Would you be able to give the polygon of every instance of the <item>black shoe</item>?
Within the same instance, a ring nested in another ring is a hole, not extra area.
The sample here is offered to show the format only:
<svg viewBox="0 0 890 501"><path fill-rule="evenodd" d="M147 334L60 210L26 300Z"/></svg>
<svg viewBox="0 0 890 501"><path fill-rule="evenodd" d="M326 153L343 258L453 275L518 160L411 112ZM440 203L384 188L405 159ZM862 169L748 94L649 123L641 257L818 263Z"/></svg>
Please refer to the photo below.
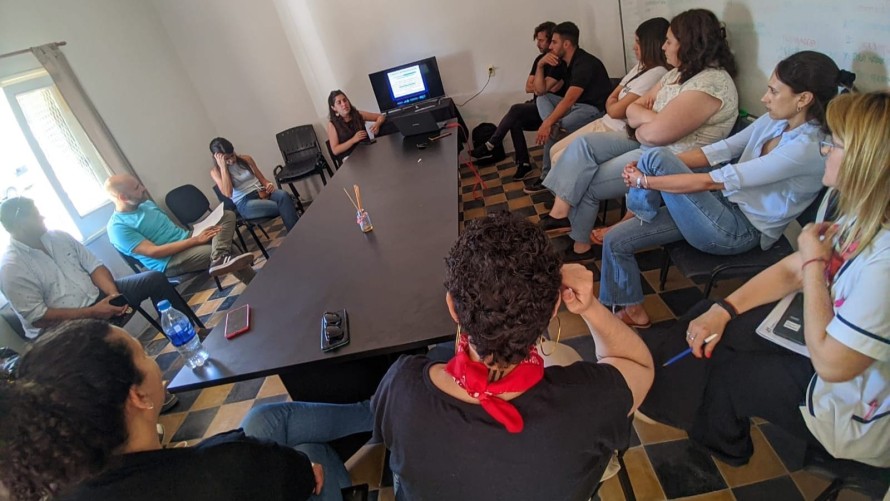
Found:
<svg viewBox="0 0 890 501"><path fill-rule="evenodd" d="M523 190L525 193L530 195L549 191L543 184L543 180L539 178L530 183L526 183Z"/></svg>
<svg viewBox="0 0 890 501"><path fill-rule="evenodd" d="M565 263L580 262L593 260L596 258L593 246L588 251L579 254L574 251L573 246L570 246L563 251L563 262Z"/></svg>
<svg viewBox="0 0 890 501"><path fill-rule="evenodd" d="M471 150L470 155L473 158L477 160L484 160L493 157L493 151L487 147L485 143L483 142Z"/></svg>
<svg viewBox="0 0 890 501"><path fill-rule="evenodd" d="M164 402L161 409L161 413L165 413L171 409L177 404L179 400L177 396L171 393L166 392Z"/></svg>
<svg viewBox="0 0 890 501"><path fill-rule="evenodd" d="M531 178L533 173L534 169L529 163L522 163L517 165L516 171L514 172L513 177L514 180L525 180Z"/></svg>
<svg viewBox="0 0 890 501"><path fill-rule="evenodd" d="M552 234L559 234L568 232L571 228L571 224L567 218L554 218L549 215L541 216L538 225L545 233Z"/></svg>

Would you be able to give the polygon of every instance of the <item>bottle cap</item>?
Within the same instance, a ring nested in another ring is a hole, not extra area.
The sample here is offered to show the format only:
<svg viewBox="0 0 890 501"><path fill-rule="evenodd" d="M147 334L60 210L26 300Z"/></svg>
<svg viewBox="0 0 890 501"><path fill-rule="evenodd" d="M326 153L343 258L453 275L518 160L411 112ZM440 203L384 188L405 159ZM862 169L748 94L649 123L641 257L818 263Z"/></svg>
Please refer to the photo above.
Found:
<svg viewBox="0 0 890 501"><path fill-rule="evenodd" d="M158 311L161 312L171 308L171 304L170 304L169 300L163 300L157 303L157 305Z"/></svg>

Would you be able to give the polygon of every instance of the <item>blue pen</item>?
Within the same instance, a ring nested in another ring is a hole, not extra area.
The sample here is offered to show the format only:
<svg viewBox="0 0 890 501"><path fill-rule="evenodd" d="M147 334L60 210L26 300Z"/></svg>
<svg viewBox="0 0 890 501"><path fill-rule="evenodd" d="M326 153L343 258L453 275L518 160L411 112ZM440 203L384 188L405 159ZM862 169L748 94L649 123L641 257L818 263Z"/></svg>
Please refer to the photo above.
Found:
<svg viewBox="0 0 890 501"><path fill-rule="evenodd" d="M691 354L693 350L691 347L685 350L677 355L673 357L663 364L663 367L670 365L683 358ZM716 338L719 335L715 333L706 338L704 341L703 346L707 344Z"/></svg>

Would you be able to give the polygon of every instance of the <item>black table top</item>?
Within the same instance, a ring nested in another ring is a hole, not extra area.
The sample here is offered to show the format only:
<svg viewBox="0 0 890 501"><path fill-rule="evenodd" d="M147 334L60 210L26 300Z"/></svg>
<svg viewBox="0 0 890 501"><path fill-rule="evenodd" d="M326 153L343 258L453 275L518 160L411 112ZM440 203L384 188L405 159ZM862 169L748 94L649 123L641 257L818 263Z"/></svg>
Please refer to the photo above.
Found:
<svg viewBox="0 0 890 501"><path fill-rule="evenodd" d="M171 391L183 391L280 373L290 368L333 363L417 348L452 336L453 323L445 305L444 258L458 234L457 133L453 133L421 151L399 134L378 138L376 143L357 147L229 311L247 303L251 308L251 330L229 341L224 337L224 320L217 325L203 343L211 358L199 369L183 368L168 386ZM335 352L323 353L320 349L320 325L323 311L348 310L351 342ZM355 210L343 192L345 186L352 195L352 184L360 185L363 205L371 217L374 230L364 235L356 223Z"/></svg>

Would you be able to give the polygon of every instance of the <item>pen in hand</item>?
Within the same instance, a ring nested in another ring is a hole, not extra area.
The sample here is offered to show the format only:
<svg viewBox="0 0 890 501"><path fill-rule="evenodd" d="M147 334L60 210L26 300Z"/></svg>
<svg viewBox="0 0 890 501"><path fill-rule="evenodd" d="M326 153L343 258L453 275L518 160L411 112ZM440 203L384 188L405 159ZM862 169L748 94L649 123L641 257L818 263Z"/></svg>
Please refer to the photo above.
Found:
<svg viewBox="0 0 890 501"><path fill-rule="evenodd" d="M691 354L693 349L690 347L665 362L662 366L665 367L672 364L681 359ZM703 342L703 346L714 340L719 334L714 333L707 337Z"/></svg>

